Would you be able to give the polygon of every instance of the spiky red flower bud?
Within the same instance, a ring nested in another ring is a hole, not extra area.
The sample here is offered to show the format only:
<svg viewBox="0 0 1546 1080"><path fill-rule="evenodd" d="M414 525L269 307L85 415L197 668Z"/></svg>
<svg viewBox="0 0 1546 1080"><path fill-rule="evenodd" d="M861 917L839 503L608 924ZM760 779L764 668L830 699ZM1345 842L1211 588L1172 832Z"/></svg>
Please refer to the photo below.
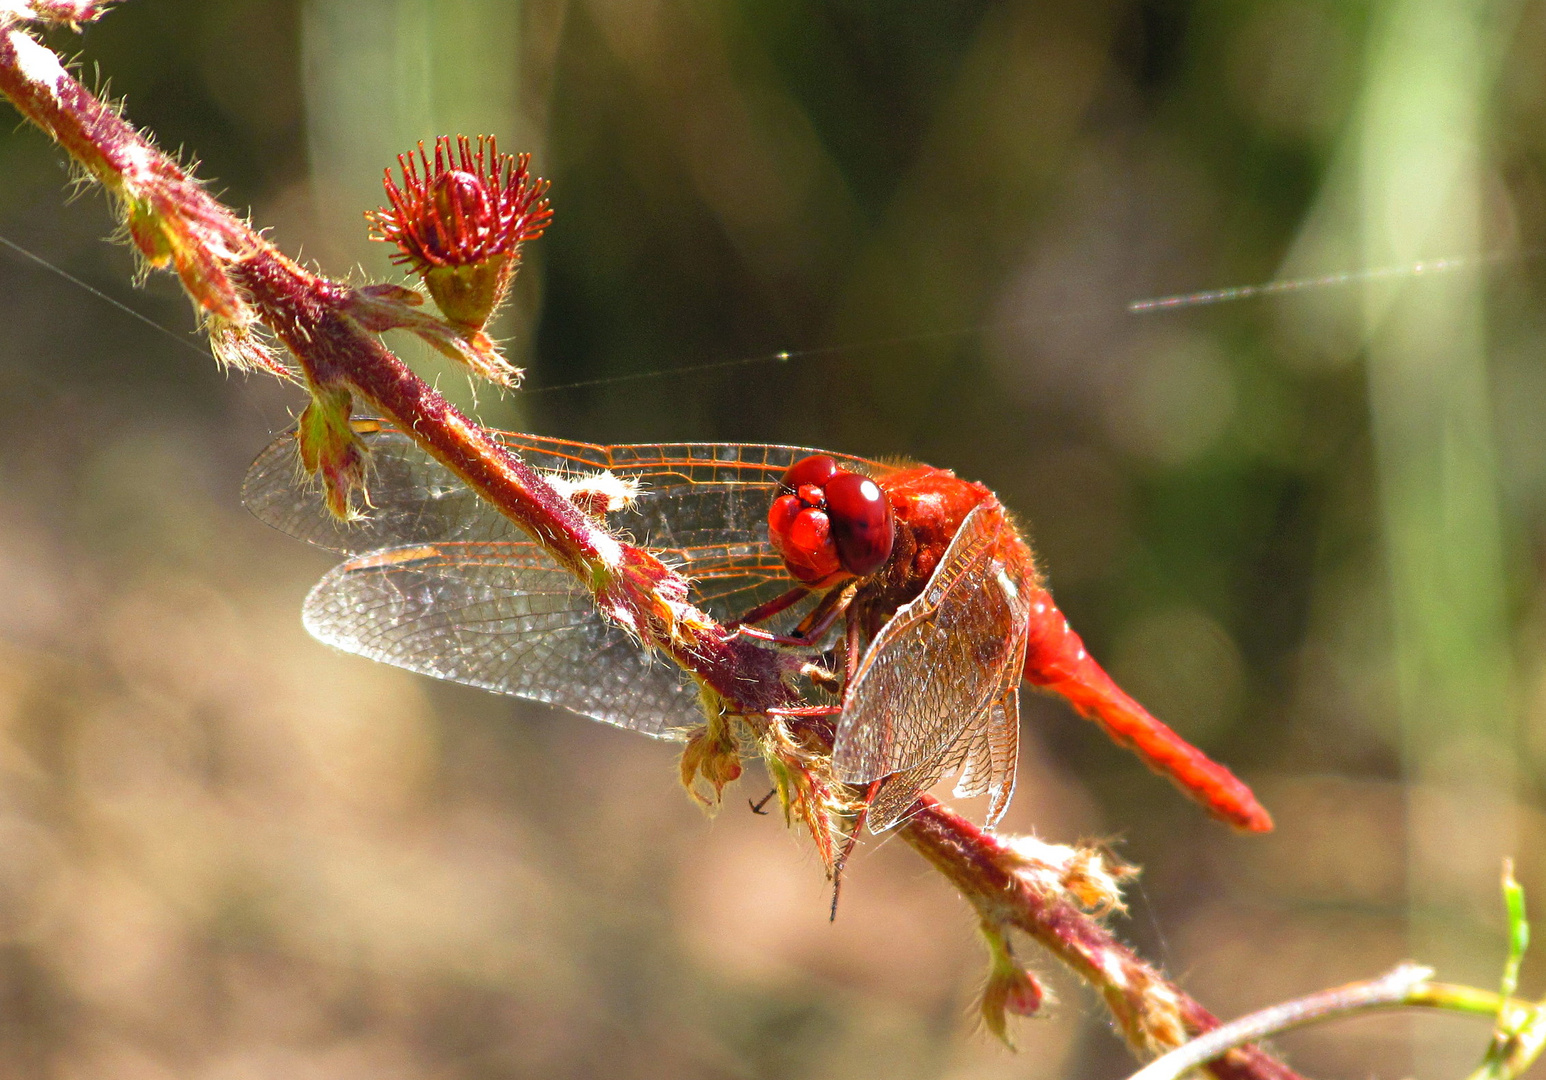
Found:
<svg viewBox="0 0 1546 1080"><path fill-rule="evenodd" d="M468 171L460 169L451 169L435 177L430 187L432 202L440 223L449 223L450 227L443 231L458 240L470 224L488 220L491 214L490 199L479 177ZM426 238L433 254L441 258L454 257L441 235Z"/></svg>
<svg viewBox="0 0 1546 1080"><path fill-rule="evenodd" d="M500 155L493 136L457 137L454 147L449 136L436 139L432 161L421 142L416 154L399 155L402 178L400 187L388 169L383 185L391 206L370 214L374 238L399 247L393 261L418 273L447 320L481 330L505 297L520 260L520 244L541 235L552 217L546 198L547 182L529 175L529 155Z"/></svg>

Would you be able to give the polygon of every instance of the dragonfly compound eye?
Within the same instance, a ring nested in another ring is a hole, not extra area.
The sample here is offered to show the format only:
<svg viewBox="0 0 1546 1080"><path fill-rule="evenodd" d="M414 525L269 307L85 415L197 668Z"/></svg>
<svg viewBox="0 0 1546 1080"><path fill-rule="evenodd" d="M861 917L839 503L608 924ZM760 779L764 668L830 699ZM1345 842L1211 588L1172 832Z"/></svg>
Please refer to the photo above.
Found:
<svg viewBox="0 0 1546 1080"><path fill-rule="evenodd" d="M885 565L891 554L894 536L892 509L886 496L874 481L857 473L839 472L825 484L826 505L832 534L843 569L858 577L866 577L875 573Z"/></svg>
<svg viewBox="0 0 1546 1080"><path fill-rule="evenodd" d="M839 471L833 458L824 454L806 457L794 463L785 473L780 483L780 493L796 493L809 484L821 489Z"/></svg>
<svg viewBox="0 0 1546 1080"><path fill-rule="evenodd" d="M809 506L795 494L785 494L776 498L770 508L768 519L770 540L783 559L791 575L809 585L820 583L843 569L836 543L832 536L828 515L823 510Z"/></svg>

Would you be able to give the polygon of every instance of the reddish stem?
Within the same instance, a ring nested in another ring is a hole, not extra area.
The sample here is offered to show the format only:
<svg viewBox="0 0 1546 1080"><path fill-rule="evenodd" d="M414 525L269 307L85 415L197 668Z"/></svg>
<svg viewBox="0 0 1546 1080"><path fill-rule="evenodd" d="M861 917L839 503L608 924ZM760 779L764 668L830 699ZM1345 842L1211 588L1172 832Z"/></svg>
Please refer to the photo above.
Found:
<svg viewBox="0 0 1546 1080"><path fill-rule="evenodd" d="M1220 1021L1121 943L1103 924L1072 902L1066 892L1043 893L1012 869L1018 857L996 837L939 804L932 796L924 796L916 813L899 829L902 838L949 879L989 923L1014 926L1032 937L1098 991L1130 1044L1150 1053L1163 1052L1220 1025ZM1254 1045L1231 1051L1206 1067L1220 1080L1295 1080L1297 1074Z"/></svg>

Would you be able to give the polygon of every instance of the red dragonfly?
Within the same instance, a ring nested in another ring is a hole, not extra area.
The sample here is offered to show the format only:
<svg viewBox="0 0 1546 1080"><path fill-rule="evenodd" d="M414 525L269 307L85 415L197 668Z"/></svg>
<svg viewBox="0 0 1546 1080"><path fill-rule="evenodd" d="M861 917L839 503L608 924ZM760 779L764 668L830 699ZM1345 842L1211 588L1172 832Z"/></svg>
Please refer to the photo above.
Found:
<svg viewBox="0 0 1546 1080"><path fill-rule="evenodd" d="M693 581L693 602L725 623L764 625L746 632L824 653L840 617L844 627L834 660L843 671L840 711L837 723L833 765L842 781L870 786L869 827L878 832L904 819L917 796L947 774L960 771L957 796L989 795L989 825L1002 816L1014 788L1020 680L1055 691L1224 821L1247 830L1269 830L1272 820L1243 783L1162 724L1116 686L1087 652L1045 590L1028 547L991 491L938 468L887 464L798 447L743 444L658 444L603 446L504 432L500 441L562 484L607 472L638 488L628 507L608 514L609 526L634 536ZM566 707L587 716L661 738L681 739L703 722L697 687L677 666L651 656L597 612L588 593L519 529L397 429L372 420L356 424L372 453L371 516L341 524L297 473L293 433L280 437L257 458L244 483L243 500L260 519L298 538L351 557L320 580L305 602L303 620L313 636L336 647L427 675Z"/></svg>

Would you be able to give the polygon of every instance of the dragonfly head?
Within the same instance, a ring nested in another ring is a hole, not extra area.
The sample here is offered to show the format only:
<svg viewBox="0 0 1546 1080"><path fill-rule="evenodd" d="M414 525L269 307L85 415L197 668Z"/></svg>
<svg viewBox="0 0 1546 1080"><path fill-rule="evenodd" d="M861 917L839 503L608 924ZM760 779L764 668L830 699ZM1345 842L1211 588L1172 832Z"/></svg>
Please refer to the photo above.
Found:
<svg viewBox="0 0 1546 1080"><path fill-rule="evenodd" d="M870 477L840 469L829 455L814 455L797 461L786 471L768 515L770 539L793 576L807 585L826 586L848 577L866 578L880 570L890 558L894 537L893 511L885 494Z"/></svg>

